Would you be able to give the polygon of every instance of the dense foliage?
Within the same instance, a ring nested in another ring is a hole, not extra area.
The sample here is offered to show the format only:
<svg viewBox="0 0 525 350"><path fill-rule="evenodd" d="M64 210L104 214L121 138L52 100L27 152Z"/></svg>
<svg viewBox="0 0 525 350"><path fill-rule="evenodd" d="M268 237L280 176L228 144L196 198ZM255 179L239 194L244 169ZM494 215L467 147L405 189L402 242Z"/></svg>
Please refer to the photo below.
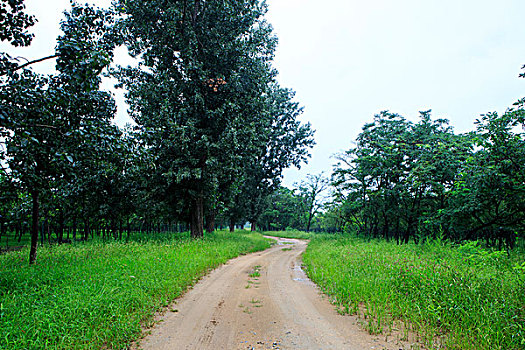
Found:
<svg viewBox="0 0 525 350"><path fill-rule="evenodd" d="M456 135L446 119L431 119L430 111L421 112L418 123L389 112L383 112L375 116L372 122L365 125L356 140L355 147L338 155L330 186L322 175L310 175L293 189L281 187L271 195L261 222L265 230L280 230L291 229L323 231L354 232L369 238L395 239L398 243L421 242L426 240L445 239L457 242L483 240L487 246L513 249L518 241L523 242L525 238L525 116L524 101L520 100L502 115L489 113L477 119L475 131ZM326 198L330 189L331 201Z"/></svg>
<svg viewBox="0 0 525 350"><path fill-rule="evenodd" d="M412 238L416 243L425 239L476 240L483 239L490 245L513 247L517 238L525 238L525 135L520 128L525 123L525 110L521 101L501 116L494 113L483 115L477 122L477 132L457 135L444 119L432 120L429 112L421 113L420 122L413 123L398 115L387 112L376 115L372 123L365 125L357 140L355 147L338 156L340 162L336 165L333 176L336 196L346 228L369 237L380 237L406 243Z"/></svg>
<svg viewBox="0 0 525 350"><path fill-rule="evenodd" d="M61 24L63 34L57 40L56 52L42 59L56 58L57 75L42 75L31 71L32 64L43 59L21 63L5 52L0 53L0 137L2 141L0 182L2 200L0 206L0 236L21 242L31 233L30 263L36 262L37 241L60 242L98 237L123 239L134 231L191 230L192 237L202 237L205 217L209 232L218 224L239 224L251 220L255 224L261 215L268 196L279 186L283 169L306 161L313 143L313 132L309 125L298 122L302 109L293 99L293 91L280 87L272 63L276 42L271 26L264 19L266 4L257 0L211 2L189 1L137 1L116 3L112 9L101 9L74 3ZM24 12L23 0L3 2L0 11L0 39L16 46L29 45L33 36L28 31L36 19ZM119 85L126 88L130 114L137 126L122 130L112 124L116 109L112 95L100 89L102 74L110 74L119 79ZM136 67L120 67L113 64L113 49L124 44L139 63Z"/></svg>

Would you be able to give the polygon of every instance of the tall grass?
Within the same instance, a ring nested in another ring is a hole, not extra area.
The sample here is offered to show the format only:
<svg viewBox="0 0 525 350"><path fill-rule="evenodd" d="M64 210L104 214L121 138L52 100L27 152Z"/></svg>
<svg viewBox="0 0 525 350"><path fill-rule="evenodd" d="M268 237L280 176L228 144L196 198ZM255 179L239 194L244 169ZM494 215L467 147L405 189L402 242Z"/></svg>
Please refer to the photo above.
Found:
<svg viewBox="0 0 525 350"><path fill-rule="evenodd" d="M517 254L509 258L505 252L483 250L475 242L454 248L438 242L419 245L398 245L381 241L368 242L354 238L336 238L323 236L312 240L303 258L309 276L316 283L341 307L342 311L366 317L368 330L372 333L389 333L395 319L404 321L405 325L420 335L428 348L466 349L525 349L525 256Z"/></svg>
<svg viewBox="0 0 525 350"><path fill-rule="evenodd" d="M39 249L37 265L29 266L27 260L27 250L0 255L0 349L76 349L125 348L140 336L142 327L151 323L156 312L164 308L211 269L238 255L267 248L269 242L258 234L236 233L232 234L221 232L200 240L174 239L165 235L153 240L127 243L117 242L104 243L99 241L80 244L58 246Z"/></svg>

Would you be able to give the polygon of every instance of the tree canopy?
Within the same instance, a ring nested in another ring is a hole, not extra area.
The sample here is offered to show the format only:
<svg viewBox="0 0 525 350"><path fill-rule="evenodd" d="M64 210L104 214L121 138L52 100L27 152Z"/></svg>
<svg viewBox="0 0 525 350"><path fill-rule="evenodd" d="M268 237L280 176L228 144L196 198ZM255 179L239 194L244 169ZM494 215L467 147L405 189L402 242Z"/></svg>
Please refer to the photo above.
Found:
<svg viewBox="0 0 525 350"><path fill-rule="evenodd" d="M217 220L241 222L258 219L264 209L258 206L277 188L284 169L307 160L309 148L313 147L313 129L299 120L302 110L294 98L293 91L279 86L272 63L277 40L265 19L266 3L258 0L212 2L188 1L138 1L117 3L111 10L73 3L61 24L62 34L57 40L56 52L42 59L56 58L57 75L41 75L32 71L31 64L41 59L22 64L5 52L1 54L0 129L3 145L1 187L7 190L2 210L0 235L15 230L19 239L29 228L32 237L30 263L36 262L37 238L50 240L53 232L58 242L78 238L87 239L95 234L122 238L123 228L149 231L163 227L183 229L188 225L193 237L202 237L205 216L209 230L213 230ZM2 2L0 38L14 46L30 45L33 35L28 31L37 19L25 13L23 0ZM130 115L137 125L132 129L122 130L112 124L116 109L112 94L99 89L103 74L118 77L120 87L126 87ZM115 67L113 60L114 48L124 44L139 63L137 67ZM248 193L261 190L255 198Z"/></svg>

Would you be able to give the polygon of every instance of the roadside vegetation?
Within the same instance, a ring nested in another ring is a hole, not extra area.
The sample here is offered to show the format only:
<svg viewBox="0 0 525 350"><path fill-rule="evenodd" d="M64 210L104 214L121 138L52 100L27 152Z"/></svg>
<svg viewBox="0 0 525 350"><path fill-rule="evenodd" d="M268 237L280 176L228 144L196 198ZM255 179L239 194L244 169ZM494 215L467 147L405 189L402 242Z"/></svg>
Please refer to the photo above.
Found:
<svg viewBox="0 0 525 350"><path fill-rule="evenodd" d="M165 310L167 306L210 270L241 254L266 249L270 243L258 233L238 232L234 233L216 232L203 239L191 240L188 233L177 235L163 234L140 238L127 243L95 240L91 242L40 248L38 264L27 265L27 248L19 252L11 252L0 256L0 349L76 349L125 348L140 337L143 326L151 325L155 313Z"/></svg>
<svg viewBox="0 0 525 350"><path fill-rule="evenodd" d="M429 348L466 349L525 349L525 254L514 250L509 257L505 251L483 249L476 241L458 245L445 244L439 241L400 245L390 242L349 237L321 235L311 241L303 258L308 276L330 297L342 313L359 315L370 334L388 334L395 328L401 327L401 338L406 337L409 332L417 334L421 343Z"/></svg>

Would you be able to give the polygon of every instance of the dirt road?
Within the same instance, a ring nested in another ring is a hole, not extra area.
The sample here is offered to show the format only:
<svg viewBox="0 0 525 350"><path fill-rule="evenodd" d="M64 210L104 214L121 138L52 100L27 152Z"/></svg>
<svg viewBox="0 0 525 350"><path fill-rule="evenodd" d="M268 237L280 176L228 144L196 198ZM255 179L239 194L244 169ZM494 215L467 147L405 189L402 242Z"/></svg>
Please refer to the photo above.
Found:
<svg viewBox="0 0 525 350"><path fill-rule="evenodd" d="M306 276L300 266L300 255L306 248L307 242L297 240L276 238L279 243L266 251L237 258L209 274L173 306L158 325L152 329L151 334L140 342L140 349L213 349L217 350L248 349L399 349L404 347L395 342L387 343L384 336L371 336L359 326L356 318L351 316L341 316Z"/></svg>

